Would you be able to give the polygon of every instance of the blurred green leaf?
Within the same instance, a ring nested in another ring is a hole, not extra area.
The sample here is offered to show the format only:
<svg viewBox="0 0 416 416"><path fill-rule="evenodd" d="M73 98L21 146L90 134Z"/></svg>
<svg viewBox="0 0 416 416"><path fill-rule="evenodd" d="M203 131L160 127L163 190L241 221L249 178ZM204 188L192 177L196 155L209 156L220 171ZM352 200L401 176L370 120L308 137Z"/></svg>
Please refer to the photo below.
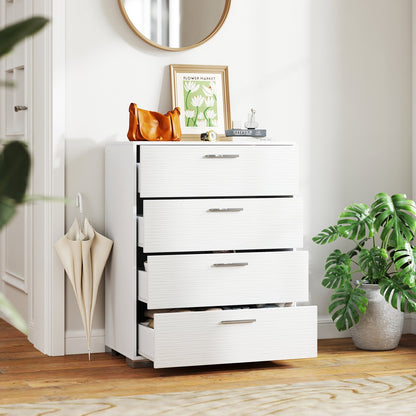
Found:
<svg viewBox="0 0 416 416"><path fill-rule="evenodd" d="M0 291L0 311L12 324L14 326L19 330L25 334L27 334L27 326L24 320L10 302Z"/></svg>
<svg viewBox="0 0 416 416"><path fill-rule="evenodd" d="M23 141L11 141L6 144L0 154L0 201L5 197L10 199L20 204L24 199L27 186L31 162L30 155L28 151L27 146Z"/></svg>
<svg viewBox="0 0 416 416"><path fill-rule="evenodd" d="M12 50L14 46L25 38L29 36L34 34L43 28L47 23L48 19L39 16L35 16L19 22L8 26L0 31L0 57L8 53Z"/></svg>
<svg viewBox="0 0 416 416"><path fill-rule="evenodd" d="M0 197L0 229L10 221L15 214L16 212L16 206L15 202L6 197Z"/></svg>

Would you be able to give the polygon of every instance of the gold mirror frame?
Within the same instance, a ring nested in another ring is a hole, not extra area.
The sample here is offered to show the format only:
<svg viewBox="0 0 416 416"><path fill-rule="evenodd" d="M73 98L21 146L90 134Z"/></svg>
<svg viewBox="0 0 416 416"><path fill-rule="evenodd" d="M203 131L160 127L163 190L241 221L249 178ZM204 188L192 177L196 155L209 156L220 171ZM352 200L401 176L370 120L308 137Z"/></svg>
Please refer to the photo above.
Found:
<svg viewBox="0 0 416 416"><path fill-rule="evenodd" d="M219 30L222 26L226 19L228 15L231 3L231 0L225 0L225 4L223 12L221 17L218 23L210 34L199 42L195 44L188 46L178 48L168 47L157 43L148 38L141 33L134 25L131 21L125 9L123 4L123 0L118 0L119 7L122 14L125 20L132 31L139 37L148 44L162 50L169 51L181 51L190 49L201 45L206 42L214 36Z"/></svg>

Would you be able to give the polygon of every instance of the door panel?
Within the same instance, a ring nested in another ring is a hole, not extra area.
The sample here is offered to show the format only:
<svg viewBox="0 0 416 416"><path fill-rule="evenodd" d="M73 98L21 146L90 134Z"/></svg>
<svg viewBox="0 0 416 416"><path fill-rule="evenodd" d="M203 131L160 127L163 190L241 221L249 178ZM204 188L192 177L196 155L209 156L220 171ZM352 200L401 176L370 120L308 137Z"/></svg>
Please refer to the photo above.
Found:
<svg viewBox="0 0 416 416"><path fill-rule="evenodd" d="M0 239L0 288L11 301L30 326L33 319L30 294L32 275L32 245L33 207L30 203L19 207L18 212L11 222L3 229ZM17 45L0 64L1 72L0 79L14 83L14 88L2 88L1 116L0 137L10 140L21 140L28 144L29 149L33 147L31 120L31 60L32 40L28 38ZM32 15L32 1L26 0L2 0L0 4L0 14L5 17L2 23L9 25ZM31 193L32 186L30 182L26 193ZM27 108L20 111L15 111L16 106Z"/></svg>
<svg viewBox="0 0 416 416"><path fill-rule="evenodd" d="M25 66L8 69L5 77L7 81L14 83L14 88L8 88L6 92L6 103L5 107L6 115L6 137L13 139L9 136L20 136L17 138L23 138L27 141L28 137L25 137L26 128L27 110L14 111L16 106L25 106L27 102L26 91L26 75Z"/></svg>

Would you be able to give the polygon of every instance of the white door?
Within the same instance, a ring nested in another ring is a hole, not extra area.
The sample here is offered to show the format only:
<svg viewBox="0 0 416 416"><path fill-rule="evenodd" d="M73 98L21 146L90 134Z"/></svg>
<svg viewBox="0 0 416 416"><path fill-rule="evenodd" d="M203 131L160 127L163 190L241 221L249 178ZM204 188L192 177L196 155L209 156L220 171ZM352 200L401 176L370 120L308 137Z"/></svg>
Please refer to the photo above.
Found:
<svg viewBox="0 0 416 416"><path fill-rule="evenodd" d="M65 2L58 0L0 0L0 27L18 20L35 15L51 18L55 25L49 24L34 37L21 42L10 55L0 61L0 79L15 81L15 89L0 88L0 139L27 141L32 157L32 174L28 191L38 195L64 196L65 86L65 34ZM33 205L24 205L11 223L0 232L0 288L16 306L28 323L29 329L29 340L41 351L50 355L64 355L64 276L62 267L53 250L53 243L64 234L64 204L43 201ZM19 111L15 111L15 106L28 107Z"/></svg>
<svg viewBox="0 0 416 416"><path fill-rule="evenodd" d="M32 292L32 274L33 268L32 255L33 237L32 233L33 223L33 206L29 204L21 205L17 214L13 219L2 231L0 239L0 289L9 298L28 324L30 332L33 323ZM12 53L2 59L1 72L1 79L15 83L15 88L2 88L1 117L1 138L8 140L22 140L28 144L29 149L33 149L32 128L32 85L31 81L32 77L31 56L32 50L31 39L26 39L17 46ZM32 2L28 0L3 0L1 4L3 20L2 24L7 25L23 19L32 15ZM32 187L32 179L26 192L31 193Z"/></svg>

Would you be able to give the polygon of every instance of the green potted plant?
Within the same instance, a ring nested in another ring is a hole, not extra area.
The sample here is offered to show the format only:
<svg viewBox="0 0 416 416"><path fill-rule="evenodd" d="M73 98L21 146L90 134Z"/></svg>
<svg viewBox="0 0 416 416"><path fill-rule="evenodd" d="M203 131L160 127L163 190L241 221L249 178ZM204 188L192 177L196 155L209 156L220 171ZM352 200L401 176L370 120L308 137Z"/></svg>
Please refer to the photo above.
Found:
<svg viewBox="0 0 416 416"><path fill-rule="evenodd" d="M336 249L329 254L325 264L325 274L322 282L323 286L334 291L328 310L338 330L343 331L350 328L354 343L358 348L372 350L384 350L396 348L401 336L403 324L403 312L416 312L416 250L411 243L415 235L416 223L416 204L402 193L390 196L384 193L378 193L372 206L361 203L350 204L340 215L337 224L323 230L313 238L314 242L321 245L334 242L340 238L350 240L354 244L348 252Z"/></svg>
<svg viewBox="0 0 416 416"><path fill-rule="evenodd" d="M7 142L0 142L0 230L12 219L16 212L17 206L28 201L26 191L30 170L31 161L29 152L25 143L18 140ZM16 44L26 37L34 34L44 27L48 20L42 17L33 17L6 27L0 31L0 57L10 52ZM3 294L0 291L0 311L19 329L23 332L26 332L26 324ZM0 80L0 86L14 87L8 84Z"/></svg>

